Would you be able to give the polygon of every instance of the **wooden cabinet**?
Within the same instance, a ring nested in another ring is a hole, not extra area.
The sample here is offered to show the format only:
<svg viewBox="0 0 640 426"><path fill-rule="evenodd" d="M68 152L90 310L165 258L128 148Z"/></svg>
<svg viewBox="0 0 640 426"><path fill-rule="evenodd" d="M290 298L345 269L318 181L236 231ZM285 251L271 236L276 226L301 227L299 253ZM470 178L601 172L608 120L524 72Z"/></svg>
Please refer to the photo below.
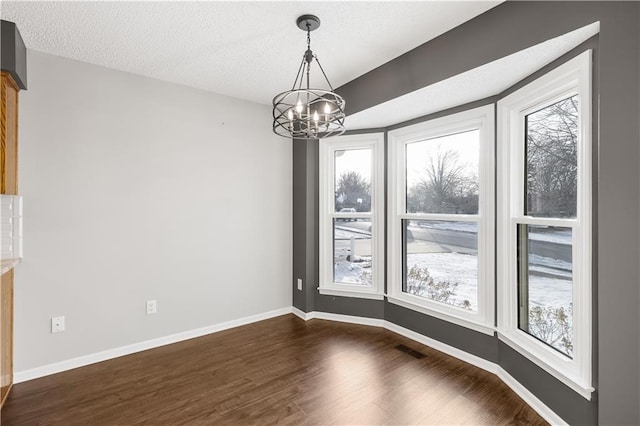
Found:
<svg viewBox="0 0 640 426"><path fill-rule="evenodd" d="M0 113L0 193L16 195L18 188L17 182L18 150L18 97L19 87L8 72L3 71L1 75L1 83L0 96L1 100ZM4 402L13 383L13 268L1 275L0 286L0 407Z"/></svg>

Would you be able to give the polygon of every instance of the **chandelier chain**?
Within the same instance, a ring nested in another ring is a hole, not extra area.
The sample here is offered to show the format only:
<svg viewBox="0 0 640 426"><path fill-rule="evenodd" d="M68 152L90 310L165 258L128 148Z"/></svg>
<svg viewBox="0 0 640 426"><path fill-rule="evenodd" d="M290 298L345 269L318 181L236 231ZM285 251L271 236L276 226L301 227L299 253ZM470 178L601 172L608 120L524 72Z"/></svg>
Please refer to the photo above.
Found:
<svg viewBox="0 0 640 426"><path fill-rule="evenodd" d="M297 83L298 85L298 83L299 78L301 83L302 79L301 76L302 76L304 72L303 68L305 63L305 60L303 56L303 60L301 62L300 66L296 75L296 78L294 82L291 90L295 90Z"/></svg>
<svg viewBox="0 0 640 426"><path fill-rule="evenodd" d="M319 60L315 54L314 57L316 60L316 62L322 73L331 91L333 92L334 90L323 68Z"/></svg>

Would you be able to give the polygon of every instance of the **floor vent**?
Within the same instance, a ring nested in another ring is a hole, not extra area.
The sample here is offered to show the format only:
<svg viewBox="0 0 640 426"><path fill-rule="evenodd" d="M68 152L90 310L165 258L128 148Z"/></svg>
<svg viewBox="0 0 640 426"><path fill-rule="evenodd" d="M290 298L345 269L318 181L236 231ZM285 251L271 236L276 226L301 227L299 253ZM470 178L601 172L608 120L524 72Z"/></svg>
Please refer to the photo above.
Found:
<svg viewBox="0 0 640 426"><path fill-rule="evenodd" d="M408 347L402 344L400 344L394 347L397 349L417 359L422 359L428 356L424 354Z"/></svg>

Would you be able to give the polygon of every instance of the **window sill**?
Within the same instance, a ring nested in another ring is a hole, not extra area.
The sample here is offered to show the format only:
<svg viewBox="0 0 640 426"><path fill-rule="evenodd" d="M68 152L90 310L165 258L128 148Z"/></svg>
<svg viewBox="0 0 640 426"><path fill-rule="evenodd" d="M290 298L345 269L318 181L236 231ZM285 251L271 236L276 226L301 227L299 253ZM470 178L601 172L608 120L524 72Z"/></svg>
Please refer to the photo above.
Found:
<svg viewBox="0 0 640 426"><path fill-rule="evenodd" d="M391 303L446 321L487 335L494 336L495 329L493 327L454 315L447 313L408 301L394 296L387 295L387 300Z"/></svg>
<svg viewBox="0 0 640 426"><path fill-rule="evenodd" d="M377 300L384 300L384 295L380 293L373 292L368 288L361 290L355 289L339 289L333 288L319 287L318 290L321 295L337 296L344 297L359 298Z"/></svg>
<svg viewBox="0 0 640 426"><path fill-rule="evenodd" d="M584 380L575 374L566 374L561 372L556 365L554 366L543 358L558 358L560 364L564 362L568 368L574 364L568 359L561 359L559 355L550 352L553 349L542 348L539 350L531 350L527 341L526 336L521 336L519 332L511 331L498 331L498 339L503 342L534 363L543 369L548 373L587 400L591 400L592 393L596 390L591 386L586 385ZM549 352L550 356L546 357L540 356L540 352Z"/></svg>

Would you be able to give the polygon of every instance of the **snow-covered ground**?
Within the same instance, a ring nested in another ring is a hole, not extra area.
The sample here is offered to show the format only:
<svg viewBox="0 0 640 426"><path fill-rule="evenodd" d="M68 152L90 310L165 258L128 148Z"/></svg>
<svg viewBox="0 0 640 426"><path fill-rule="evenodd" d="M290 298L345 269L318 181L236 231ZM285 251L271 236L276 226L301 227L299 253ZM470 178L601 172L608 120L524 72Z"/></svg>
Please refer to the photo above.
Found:
<svg viewBox="0 0 640 426"><path fill-rule="evenodd" d="M347 224L340 226L336 225L334 231L334 282L340 283L366 285L372 285L371 265L372 261L371 252L371 236L370 232L351 228ZM351 254L352 240L355 251L355 257Z"/></svg>
<svg viewBox="0 0 640 426"><path fill-rule="evenodd" d="M477 257L469 254L453 252L448 253L416 253L407 255L407 265L408 269L416 265L422 268L427 268L434 280L438 282L447 281L459 284L451 297L452 301L462 302L469 299L473 311L477 310ZM531 265L529 280L529 298L532 305L551 307L563 307L567 308L572 301L572 283L571 264L559 260L537 256L538 265Z"/></svg>
<svg viewBox="0 0 640 426"><path fill-rule="evenodd" d="M477 224L474 222L463 222L441 221L416 221L412 220L409 227L416 226L422 228L439 229L446 230L459 231L473 233L477 233Z"/></svg>
<svg viewBox="0 0 640 426"><path fill-rule="evenodd" d="M530 307L537 306L558 308L563 307L567 310L572 302L572 283L571 276L567 277L552 277L530 274L529 279L529 299Z"/></svg>
<svg viewBox="0 0 640 426"><path fill-rule="evenodd" d="M542 229L538 232L534 231L530 231L529 234L530 239L534 240L566 245L572 245L572 231L568 229L559 230L556 228L551 231Z"/></svg>
<svg viewBox="0 0 640 426"><path fill-rule="evenodd" d="M555 259L532 254L529 254L530 274L535 275L552 275L564 278L565 279L571 279L572 275L572 264L559 259Z"/></svg>
<svg viewBox="0 0 640 426"><path fill-rule="evenodd" d="M345 260L336 262L334 272L334 281L339 283L365 285L372 285L371 264L371 257L363 257L361 262L350 262Z"/></svg>
<svg viewBox="0 0 640 426"><path fill-rule="evenodd" d="M417 266L421 268L427 268L432 278L437 282L447 281L457 284L454 293L450 298L450 302L459 302L456 306L467 300L471 303L471 310L477 311L477 256L469 254L465 254L453 252L444 253L415 253L407 255L407 269Z"/></svg>
<svg viewBox="0 0 640 426"><path fill-rule="evenodd" d="M348 228L336 226L334 236L335 240L350 240L352 237L356 239L371 239L371 235L370 232L357 230L352 230Z"/></svg>

